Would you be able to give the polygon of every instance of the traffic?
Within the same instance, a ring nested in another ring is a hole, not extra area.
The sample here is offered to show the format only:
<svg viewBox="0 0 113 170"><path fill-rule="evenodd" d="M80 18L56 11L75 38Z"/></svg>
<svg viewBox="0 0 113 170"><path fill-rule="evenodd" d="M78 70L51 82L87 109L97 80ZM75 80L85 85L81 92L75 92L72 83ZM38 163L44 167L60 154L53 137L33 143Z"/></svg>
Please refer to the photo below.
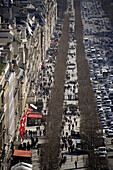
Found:
<svg viewBox="0 0 113 170"><path fill-rule="evenodd" d="M98 116L100 122L101 122L103 129L103 135L106 139L104 143L105 146L102 146L104 151L100 153L101 148L99 148L99 152L101 157L106 157L107 155L107 150L108 152L111 147L112 149L113 128L113 75L113 66L112 68L113 62L112 56L113 50L113 29L110 20L107 15L103 10L100 1L96 1L92 0L91 1L87 0L84 1L82 0L81 7L81 12L83 27L83 31L84 29L83 36L84 34L83 40L85 48L85 55L89 64L90 74L90 78L93 89L95 93L95 98L97 102ZM108 155L109 157L109 152Z"/></svg>

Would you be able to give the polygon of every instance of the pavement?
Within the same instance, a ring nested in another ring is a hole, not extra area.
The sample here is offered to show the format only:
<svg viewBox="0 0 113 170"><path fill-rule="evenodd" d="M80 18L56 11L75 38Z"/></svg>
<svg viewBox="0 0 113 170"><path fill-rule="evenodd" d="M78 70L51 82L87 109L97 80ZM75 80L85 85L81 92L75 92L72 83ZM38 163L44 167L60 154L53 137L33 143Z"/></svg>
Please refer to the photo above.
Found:
<svg viewBox="0 0 113 170"><path fill-rule="evenodd" d="M48 113L48 103L51 96L51 88L53 87L54 83L54 77L55 65L56 57L53 53L53 55L49 54L46 57L46 59L44 65L44 69L41 69L39 75L39 79L37 83L36 93L37 99L38 102L38 99L41 99L43 103L43 107L41 112L46 116ZM45 139L45 137L43 133L44 127L43 123L38 126L26 126L27 133L27 137L25 133L24 137L25 137L23 142L20 144L26 143L27 145L28 141L30 145L31 143L31 135L29 135L29 131L32 131L32 136L35 141L37 137L38 138L38 142L35 146L35 148L30 148L30 151L32 151L32 160L33 170L37 170L40 169L40 159L41 149L40 145L44 143ZM57 34L62 32L60 31L55 31L57 32ZM48 93L47 91L47 94L45 89L49 89ZM54 41L58 44L59 38L58 41ZM50 52L52 48L53 47L51 47ZM41 136L40 134L41 131ZM37 130L38 129L40 130Z"/></svg>
<svg viewBox="0 0 113 170"><path fill-rule="evenodd" d="M65 164L62 164L61 169L62 170L71 170L75 169L75 161L77 161L77 169L79 169L83 170L87 169L86 165L85 164L87 157L87 155L85 154L78 155L75 153L72 154L68 152L68 149L63 149L65 150L61 151L61 155L63 152L63 156L67 156L65 157L67 158ZM68 120L72 121L71 125L71 129L72 129L72 124L74 124L74 126L73 130L77 132L79 132L80 126L80 116L76 115L70 115L72 116L66 115L65 116ZM66 121L68 122L65 121L64 132L64 136L66 133L67 132L68 132L68 136L71 135L71 131L70 129L69 131L69 126L70 122ZM77 140L79 141L80 139L72 139L75 149L76 147L76 142ZM77 122L77 126L75 125L74 118L75 118ZM71 120L70 118L71 116Z"/></svg>
<svg viewBox="0 0 113 170"><path fill-rule="evenodd" d="M79 154L79 155L75 152L73 153L69 151L70 144L69 144L68 140L71 135L71 130L75 131L76 132L80 132L80 115L79 110L73 114L72 113L70 109L69 105L73 105L78 107L78 101L77 96L74 95L77 94L78 94L78 87L77 76L77 72L76 53L76 42L75 37L73 37L73 34L75 26L75 22L72 22L70 19L70 28L71 32L69 34L70 39L69 40L69 47L67 59L67 64L66 75L68 75L68 79L66 76L65 81L65 87L64 98L64 108L68 107L67 108L67 109L63 116L62 121L64 125L61 135L61 146L63 143L63 139L64 137L67 145L66 149L64 146L63 151L61 147L61 158L64 157L62 158L66 157L66 160L64 164L63 162L60 169L63 170L70 170L79 169L83 170L87 169L86 164L88 156L85 154ZM72 138L72 144L74 149L78 148L77 147L75 142L80 141L80 139L76 139ZM75 167L75 160L77 163L77 167ZM73 7L72 5L73 14L74 16L74 12ZM72 0L71 3L73 2ZM67 133L67 138L66 136ZM73 38L73 40L71 39ZM70 129L69 127L70 125Z"/></svg>

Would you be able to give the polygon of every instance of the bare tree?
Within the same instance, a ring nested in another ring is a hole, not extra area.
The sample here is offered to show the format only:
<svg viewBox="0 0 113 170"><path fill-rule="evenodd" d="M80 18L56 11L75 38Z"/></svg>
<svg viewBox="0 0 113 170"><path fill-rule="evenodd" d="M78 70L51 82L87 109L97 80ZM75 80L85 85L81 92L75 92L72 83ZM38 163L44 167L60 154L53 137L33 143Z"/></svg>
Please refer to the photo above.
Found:
<svg viewBox="0 0 113 170"><path fill-rule="evenodd" d="M59 168L59 164L60 146L60 140L62 121L63 106L64 92L64 81L66 68L66 64L68 48L68 40L69 20L67 15L66 13L64 20L62 34L59 44L59 50L58 55L56 60L55 75L55 82L54 86L51 90L51 98L49 103L48 112L47 125L46 140L44 144L43 143L43 148L41 158L41 169L45 169L44 170L48 169L50 170L57 169Z"/></svg>
<svg viewBox="0 0 113 170"><path fill-rule="evenodd" d="M77 68L78 72L79 94L78 98L79 104L80 113L81 119L80 131L82 139L84 149L87 150L88 155L89 169L93 170L94 169L98 170L99 169L106 166L107 164L107 160L105 159L104 161L100 160L99 156L94 152L94 149L102 145L102 141L101 139L103 131L102 130L102 126L99 121L98 118L97 104L95 98L94 93L90 80L89 68L88 63L85 57L85 51L83 43L83 27L81 19L80 6L80 0L76 0L75 3L75 17L76 15L75 24L75 31L77 43Z"/></svg>

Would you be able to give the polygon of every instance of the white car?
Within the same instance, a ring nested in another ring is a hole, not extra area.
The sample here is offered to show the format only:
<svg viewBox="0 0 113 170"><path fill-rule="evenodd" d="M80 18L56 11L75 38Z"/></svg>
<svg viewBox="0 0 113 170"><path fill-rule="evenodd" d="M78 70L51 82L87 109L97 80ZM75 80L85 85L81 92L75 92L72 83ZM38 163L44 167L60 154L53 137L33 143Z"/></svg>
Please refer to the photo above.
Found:
<svg viewBox="0 0 113 170"><path fill-rule="evenodd" d="M103 147L99 147L99 157L106 157L107 155L106 147L102 146Z"/></svg>
<svg viewBox="0 0 113 170"><path fill-rule="evenodd" d="M99 157L106 157L107 155L105 153L99 152Z"/></svg>
<svg viewBox="0 0 113 170"><path fill-rule="evenodd" d="M109 129L107 133L108 138L109 137L113 137L113 130L111 130Z"/></svg>

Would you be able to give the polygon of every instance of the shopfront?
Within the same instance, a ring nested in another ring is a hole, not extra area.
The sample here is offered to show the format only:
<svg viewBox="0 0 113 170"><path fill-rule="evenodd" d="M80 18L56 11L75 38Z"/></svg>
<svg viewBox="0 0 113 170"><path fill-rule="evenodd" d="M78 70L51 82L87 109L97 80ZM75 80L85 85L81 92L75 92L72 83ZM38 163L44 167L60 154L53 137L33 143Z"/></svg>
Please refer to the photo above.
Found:
<svg viewBox="0 0 113 170"><path fill-rule="evenodd" d="M41 124L42 122L42 114L40 113L36 113L38 114L29 114L27 118L27 126L37 126Z"/></svg>

